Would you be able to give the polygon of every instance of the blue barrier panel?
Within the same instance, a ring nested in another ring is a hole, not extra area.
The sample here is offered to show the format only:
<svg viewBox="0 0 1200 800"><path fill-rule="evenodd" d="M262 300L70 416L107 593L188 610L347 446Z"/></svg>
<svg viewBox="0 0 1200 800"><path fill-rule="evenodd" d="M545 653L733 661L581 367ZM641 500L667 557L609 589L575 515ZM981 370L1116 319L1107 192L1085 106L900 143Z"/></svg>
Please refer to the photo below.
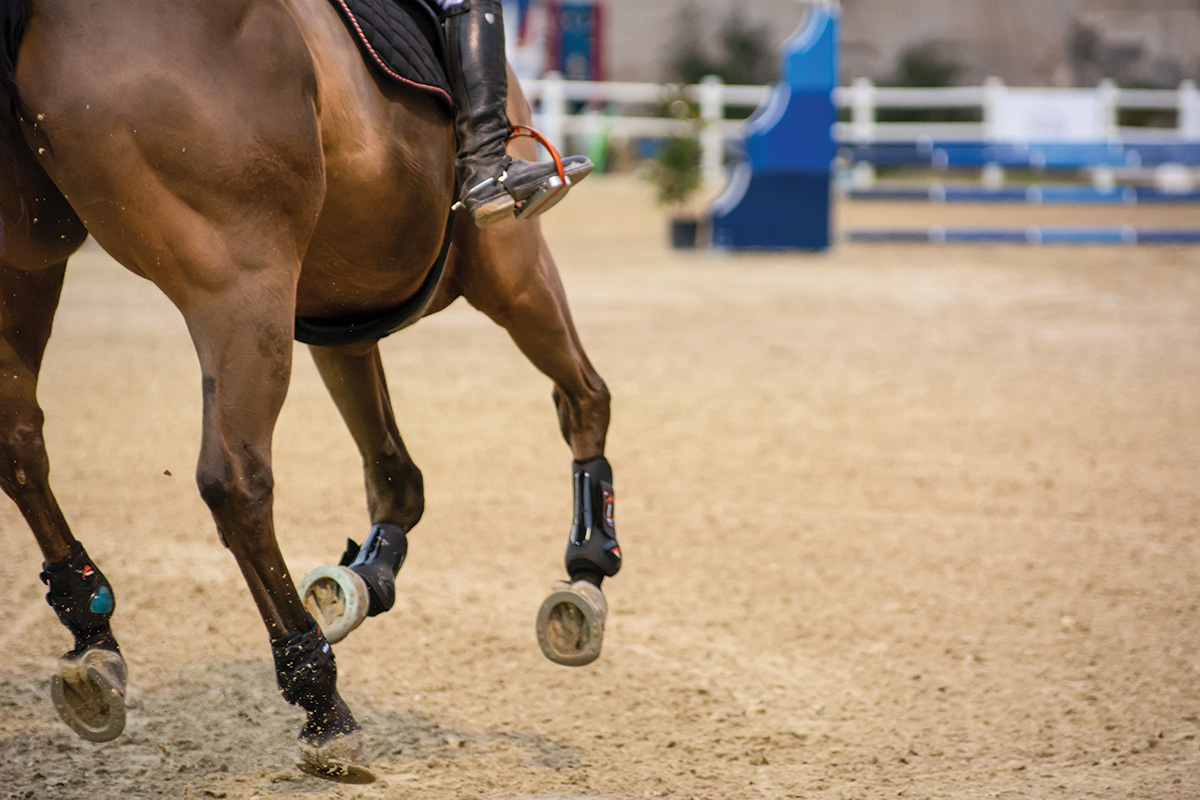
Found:
<svg viewBox="0 0 1200 800"><path fill-rule="evenodd" d="M895 242L928 243L934 240L933 231L921 229L861 229L848 231L844 235L845 240L851 242L880 243Z"/></svg>
<svg viewBox="0 0 1200 800"><path fill-rule="evenodd" d="M1112 227L1053 227L1045 226L1031 230L1033 243L1054 244L1131 244L1137 241L1135 228L1118 226Z"/></svg>
<svg viewBox="0 0 1200 800"><path fill-rule="evenodd" d="M993 188L956 186L939 186L930 195L939 202L1019 202L1023 203L1029 201L1027 188L1019 186Z"/></svg>
<svg viewBox="0 0 1200 800"><path fill-rule="evenodd" d="M712 206L712 242L718 248L741 249L756 248L825 250L830 245L830 198L834 149L832 130L836 117L832 94L837 82L837 64L839 9L833 4L812 6L801 28L785 43L782 56L783 81L773 86L768 101L748 120L743 162L734 170L729 185Z"/></svg>
<svg viewBox="0 0 1200 800"><path fill-rule="evenodd" d="M967 227L945 228L935 226L931 228L911 228L903 229L881 228L852 229L844 232L843 239L848 242L867 243L996 244L1120 245L1144 244L1151 245L1200 245L1200 228L1138 228L1131 226L1032 226L1024 228L997 228Z"/></svg>
<svg viewBox="0 0 1200 800"><path fill-rule="evenodd" d="M933 183L928 185L879 186L846 190L846 197L856 200L877 200L984 203L1067 204L1159 204L1176 203L1185 204L1200 203L1200 190L1175 191L1146 186L1125 186L1103 189L1083 185L1055 184L1019 186L1007 186L992 188Z"/></svg>
<svg viewBox="0 0 1200 800"><path fill-rule="evenodd" d="M976 168L990 164L1013 168L1054 169L1083 169L1104 166L1116 168L1129 167L1148 167L1170 164L1200 167L1200 143L1182 142L1136 143L1070 143L1036 142L1024 144L989 143L981 141L923 141L867 144L843 144L838 147L839 155L852 162L866 162L885 166L922 165L956 168Z"/></svg>
<svg viewBox="0 0 1200 800"><path fill-rule="evenodd" d="M950 228L942 230L942 235L936 238L946 243L983 244L995 244L1018 243L1023 244L1028 242L1028 231L1024 229L980 228Z"/></svg>
<svg viewBox="0 0 1200 800"><path fill-rule="evenodd" d="M1143 228L1136 231L1138 244L1200 244L1200 229L1177 229L1163 228L1147 229Z"/></svg>

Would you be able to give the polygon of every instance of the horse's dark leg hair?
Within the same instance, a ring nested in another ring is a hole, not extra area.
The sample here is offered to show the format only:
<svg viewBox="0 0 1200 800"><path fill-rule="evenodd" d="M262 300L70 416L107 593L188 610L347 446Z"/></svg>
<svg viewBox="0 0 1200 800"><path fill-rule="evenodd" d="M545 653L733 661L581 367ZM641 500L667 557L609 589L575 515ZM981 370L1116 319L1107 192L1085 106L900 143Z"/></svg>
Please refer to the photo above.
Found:
<svg viewBox="0 0 1200 800"><path fill-rule="evenodd" d="M278 685L285 700L304 709L308 717L300 735L301 742L318 746L337 736L352 733L360 728L349 709L338 693L336 688L337 670L333 652L316 622L309 616L307 627L297 632L271 638L271 643Z"/></svg>

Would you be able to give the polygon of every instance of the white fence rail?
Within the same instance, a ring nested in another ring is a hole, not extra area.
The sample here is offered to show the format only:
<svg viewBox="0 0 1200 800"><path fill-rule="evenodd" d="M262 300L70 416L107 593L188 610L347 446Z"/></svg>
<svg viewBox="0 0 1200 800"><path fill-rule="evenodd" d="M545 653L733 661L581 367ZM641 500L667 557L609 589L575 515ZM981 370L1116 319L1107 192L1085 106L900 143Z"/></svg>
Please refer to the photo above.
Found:
<svg viewBox="0 0 1200 800"><path fill-rule="evenodd" d="M728 85L711 76L700 84L681 86L645 83L567 81L555 74L522 84L535 110L535 124L555 142L567 135L589 136L602 135L618 139L653 138L674 135L698 135L702 145L704 179L717 183L722 179L724 142L744 136L745 120L730 117L730 109L751 110L767 99L771 87ZM840 143L904 142L923 139L977 141L994 139L1006 129L1004 116L1009 88L995 78L978 87L916 88L878 87L866 79L834 90L834 102L847 120L835 124L834 139ZM1104 137L1111 141L1200 141L1200 89L1189 79L1173 90L1122 89L1107 80L1092 90L1064 89L1037 90L1046 93L1062 92L1064 98L1092 92L1101 117ZM979 121L922 123L879 121L879 109L969 109ZM1119 125L1121 110L1145 110L1175 113L1174 127L1139 127ZM699 106L699 123L663 115L667 104L681 98Z"/></svg>

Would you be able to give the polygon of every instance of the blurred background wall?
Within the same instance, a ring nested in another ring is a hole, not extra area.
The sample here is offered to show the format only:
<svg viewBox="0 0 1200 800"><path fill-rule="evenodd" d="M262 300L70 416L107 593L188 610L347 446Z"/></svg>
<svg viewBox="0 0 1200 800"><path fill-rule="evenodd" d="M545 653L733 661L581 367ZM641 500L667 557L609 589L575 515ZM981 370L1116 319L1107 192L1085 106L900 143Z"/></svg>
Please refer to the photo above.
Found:
<svg viewBox="0 0 1200 800"><path fill-rule="evenodd" d="M1010 85L1089 86L1108 76L1124 87L1170 87L1187 78L1200 81L1200 0L843 0L842 84L864 76L883 84L942 82L973 85L994 74ZM548 17L580 21L580 9L589 8L598 40L592 43L590 77L632 81L691 81L704 67L721 69L729 82L762 82L775 79L778 47L804 19L804 5L796 0L531 0L512 0L510 14L522 23L515 35L523 75L540 75L546 68L564 68L563 53L549 40L561 40L562 25L547 24Z"/></svg>

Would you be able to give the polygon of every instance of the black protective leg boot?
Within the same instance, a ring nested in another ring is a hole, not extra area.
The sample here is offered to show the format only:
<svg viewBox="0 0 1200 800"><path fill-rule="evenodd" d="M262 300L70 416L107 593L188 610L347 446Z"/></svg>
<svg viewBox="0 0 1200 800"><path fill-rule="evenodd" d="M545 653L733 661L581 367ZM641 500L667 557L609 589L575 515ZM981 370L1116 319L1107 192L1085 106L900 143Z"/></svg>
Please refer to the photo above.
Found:
<svg viewBox="0 0 1200 800"><path fill-rule="evenodd" d="M560 177L555 164L514 159L507 155L505 145L513 131L506 112L507 79L502 6L500 0L469 0L445 12L443 20L448 71L456 112L456 130L458 137L458 173L461 202L480 228L514 214L523 218L535 216L554 205L571 186L591 172L593 165L587 157L575 156L563 159L564 176Z"/></svg>

